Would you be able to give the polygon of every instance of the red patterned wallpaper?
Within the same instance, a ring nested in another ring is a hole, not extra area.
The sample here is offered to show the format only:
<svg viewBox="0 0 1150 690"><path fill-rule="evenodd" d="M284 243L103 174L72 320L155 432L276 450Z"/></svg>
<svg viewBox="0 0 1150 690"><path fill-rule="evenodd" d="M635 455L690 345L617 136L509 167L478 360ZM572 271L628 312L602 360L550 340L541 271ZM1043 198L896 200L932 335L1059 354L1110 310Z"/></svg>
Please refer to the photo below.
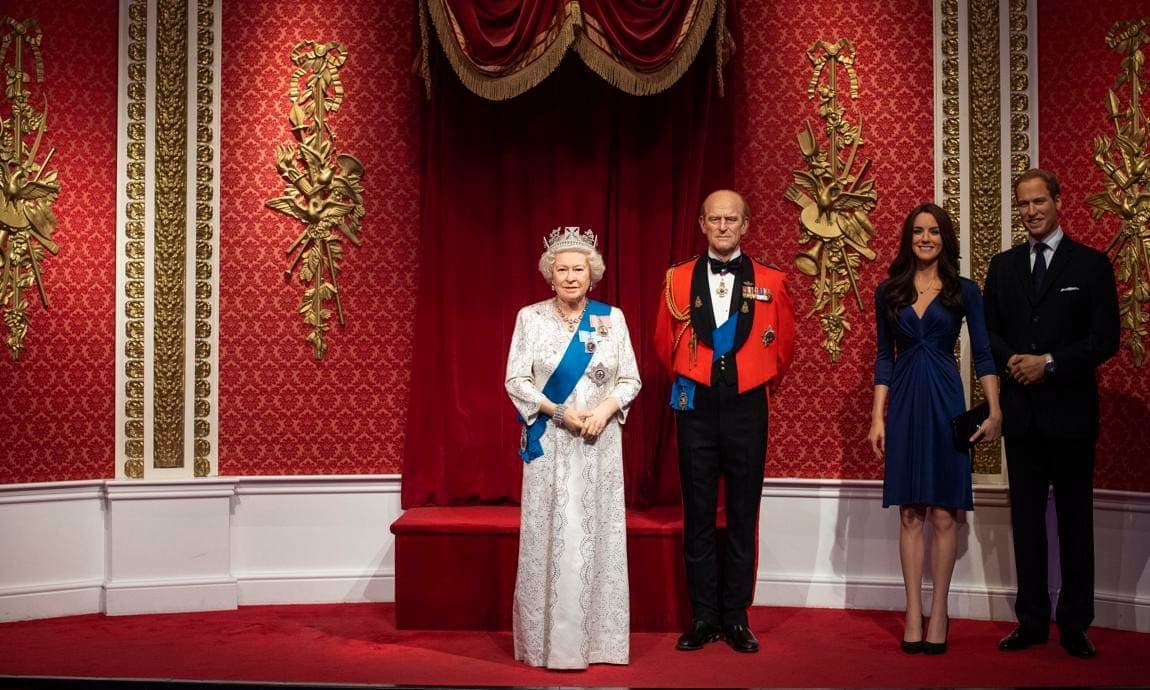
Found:
<svg viewBox="0 0 1150 690"><path fill-rule="evenodd" d="M933 197L932 5L916 0L878 0L815 4L798 2L740 2L741 33L735 73L727 80L745 91L731 100L741 105L736 184L745 194L754 214L747 244L750 251L786 269L799 320L795 361L772 410L767 475L777 477L881 479L883 466L866 444L873 390L874 335L873 294L895 253L902 220L911 207ZM861 154L870 157L880 201L870 217L878 233L871 244L879 258L862 266L860 288L865 302L863 311L852 300L845 314L852 327L843 340L841 361L833 365L820 345L824 335L816 317L803 318L813 305L812 281L795 270L792 261L798 249L798 207L783 197L793 170L804 167L795 136L807 118L818 131L817 101L807 99L806 89L813 72L805 53L816 39L831 41L848 38L856 48L859 98L847 107L848 116L856 125L861 112L864 126Z"/></svg>
<svg viewBox="0 0 1150 690"><path fill-rule="evenodd" d="M391 473L399 470L408 387L418 227L420 82L409 72L414 56L414 2L267 3L256 0L228 0L223 8L223 65L220 311L220 471L226 475ZM6 0L4 10L21 18L33 11L44 26L54 159L65 187L57 207L62 254L45 263L52 312L35 309L24 360L0 366L7 445L0 467L0 483L113 476L115 156L116 58L116 2L64 3ZM811 307L810 283L791 268L797 245L797 208L782 197L792 171L802 163L794 136L804 119L818 120L805 92L811 69L804 53L814 39L850 38L857 48L864 132L881 201L873 214L879 260L863 265L861 289L868 302L892 255L904 210L932 196L931 6L916 0L861 1L815 6L797 1L739 2L739 54L726 80L741 123L736 181L755 211L748 250L787 268L800 314ZM298 227L262 205L282 186L272 166L274 146L288 139L286 112L290 49L301 39L340 40L352 55L341 73L348 97L333 119L341 149L364 162L367 206L362 248L347 251L341 285L349 325L333 329L327 359L316 364L295 311L302 288L278 281ZM813 318L800 322L797 360L772 415L769 476L879 478L883 469L865 443L872 389L873 325L869 305L861 312L852 304L842 360L833 366L820 346L822 332ZM1079 7L1040 18L1040 160L1064 177L1067 230L1094 246L1104 246L1113 230L1106 220L1093 222L1080 200L1097 187L1090 139L1106 125L1102 98L1117 68L1117 57L1101 42L1110 23L1130 8L1127 0L1074 0ZM1150 378L1133 369L1125 352L1103 370L1103 428L1098 471L1099 487L1150 491L1150 474L1138 460L1150 443Z"/></svg>
<svg viewBox="0 0 1150 690"><path fill-rule="evenodd" d="M408 390L419 209L418 116L422 85L411 73L417 25L414 2L341 1L267 2L260 0L229 0L223 4L221 143L219 446L221 475L398 473ZM327 358L317 364L305 339L308 330L297 313L303 287L281 280L289 260L285 252L302 227L262 204L284 187L274 168L274 147L290 140L287 97L293 45L305 39L342 42L350 56L340 73L347 94L340 111L328 117L338 136L338 151L359 157L366 171L363 181L366 208L360 249L346 245L340 288L348 326L333 326Z"/></svg>
<svg viewBox="0 0 1150 690"><path fill-rule="evenodd" d="M0 14L20 20L35 16L41 26L45 82L29 84L33 100L42 107L42 94L48 100L48 129L40 149L57 148L49 167L58 171L62 191L54 206L59 225L54 237L60 248L59 256L49 256L41 266L51 309L44 311L35 295L30 300L30 323L21 360L12 363L6 347L0 353L0 416L4 440L0 458L0 483L108 478L114 476L115 240L116 235L117 19L117 0L94 0L82 3L4 0ZM25 52L25 71L32 72Z"/></svg>
<svg viewBox="0 0 1150 690"><path fill-rule="evenodd" d="M1102 176L1093 160L1093 136L1114 133L1105 108L1107 89L1113 86L1122 56L1105 46L1105 35L1115 21L1138 19L1150 15L1150 7L1125 0L1069 0L1059 4L1058 11L1043 12L1038 19L1039 163L1057 174L1062 185L1063 204L1061 218L1066 233L1096 248L1105 249L1119 227L1113 215L1093 220L1084 197L1102 190ZM1150 365L1135 369L1129 350L1125 348L1101 369L1101 430L1096 468L1097 488L1150 492L1150 467L1145 460L1150 448ZM1129 88L1119 89L1122 103L1128 102ZM1150 98L1143 98L1143 109L1150 109Z"/></svg>

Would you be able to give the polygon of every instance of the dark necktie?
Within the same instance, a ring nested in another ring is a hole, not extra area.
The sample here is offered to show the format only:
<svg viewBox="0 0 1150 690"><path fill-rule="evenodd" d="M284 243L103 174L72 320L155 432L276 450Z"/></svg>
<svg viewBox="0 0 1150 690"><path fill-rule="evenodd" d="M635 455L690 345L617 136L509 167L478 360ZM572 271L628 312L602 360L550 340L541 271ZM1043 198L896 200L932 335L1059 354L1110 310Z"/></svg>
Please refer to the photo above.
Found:
<svg viewBox="0 0 1150 690"><path fill-rule="evenodd" d="M741 255L729 261L725 262L710 256L708 258L711 273L737 273L741 267Z"/></svg>
<svg viewBox="0 0 1150 690"><path fill-rule="evenodd" d="M1045 251L1049 246L1042 242L1039 242L1034 245L1035 257L1034 265L1032 271L1032 276L1035 292L1040 291L1042 287L1047 271L1047 264Z"/></svg>

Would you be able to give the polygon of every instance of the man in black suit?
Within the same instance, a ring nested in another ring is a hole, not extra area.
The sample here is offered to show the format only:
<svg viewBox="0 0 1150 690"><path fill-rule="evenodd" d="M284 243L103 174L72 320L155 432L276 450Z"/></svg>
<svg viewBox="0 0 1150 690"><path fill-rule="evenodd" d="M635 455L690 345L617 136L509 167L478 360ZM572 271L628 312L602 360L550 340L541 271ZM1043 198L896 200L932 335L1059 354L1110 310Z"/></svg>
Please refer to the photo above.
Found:
<svg viewBox="0 0 1150 690"><path fill-rule="evenodd" d="M1054 490L1062 585L1056 610L1061 645L1074 657L1090 658L1096 650L1085 634L1094 616L1093 470L1099 422L1096 368L1116 353L1119 343L1119 318L1115 280L1107 255L1070 239L1059 226L1060 188L1057 178L1048 171L1033 168L1016 179L1014 191L1017 208L1028 233L1028 241L992 258L985 286L985 311L993 354L1003 380L1001 397L1018 591L1015 606L1018 627L998 644L1001 651L1021 650L1047 641L1051 609L1047 574L1047 539L1045 517L1049 486Z"/></svg>

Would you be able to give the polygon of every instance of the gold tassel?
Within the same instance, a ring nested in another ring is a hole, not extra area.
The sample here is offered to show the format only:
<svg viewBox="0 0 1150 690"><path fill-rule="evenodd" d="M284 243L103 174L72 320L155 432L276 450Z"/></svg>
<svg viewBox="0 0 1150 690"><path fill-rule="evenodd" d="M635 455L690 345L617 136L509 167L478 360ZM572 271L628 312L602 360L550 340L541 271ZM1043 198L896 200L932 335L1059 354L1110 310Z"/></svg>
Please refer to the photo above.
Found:
<svg viewBox="0 0 1150 690"><path fill-rule="evenodd" d="M574 47L586 65L602 78L617 88L632 95L643 96L659 93L669 88L680 79L693 62L715 17L716 5L723 7L723 0L699 0L699 6L685 36L673 55L663 66L653 72L642 72L629 67L592 42L584 35L579 36ZM720 37L725 31L725 26L717 26L716 42L721 43ZM725 12L721 12L719 16L725 16Z"/></svg>
<svg viewBox="0 0 1150 690"><path fill-rule="evenodd" d="M477 67L461 48L454 23L445 6L446 0L425 0L430 16L441 46L460 81L473 93L489 100L506 100L519 95L534 87L553 72L562 61L568 49L575 40L577 29L582 26L582 13L576 0L568 0L557 36L538 56L526 55L523 60L495 76ZM523 62L529 62L525 68Z"/></svg>

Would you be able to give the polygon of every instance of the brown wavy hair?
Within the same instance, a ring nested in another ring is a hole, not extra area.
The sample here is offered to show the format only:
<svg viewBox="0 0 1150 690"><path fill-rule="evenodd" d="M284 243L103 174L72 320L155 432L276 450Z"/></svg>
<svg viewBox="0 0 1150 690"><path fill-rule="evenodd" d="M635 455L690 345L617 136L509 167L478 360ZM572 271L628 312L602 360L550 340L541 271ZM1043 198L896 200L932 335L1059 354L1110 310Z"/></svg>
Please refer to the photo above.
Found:
<svg viewBox="0 0 1150 690"><path fill-rule="evenodd" d="M892 322L897 320L897 313L902 308L913 304L917 299L917 292L914 283L916 264L913 248L914 221L919 214L927 213L933 216L938 225L942 242L942 251L938 260L939 275L942 283L942 287L939 298L944 306L960 313L966 313L962 302L959 275L959 244L952 220L947 212L937 205L927 202L914 207L906 217L903 224L898 254L888 269L885 296L888 317Z"/></svg>

